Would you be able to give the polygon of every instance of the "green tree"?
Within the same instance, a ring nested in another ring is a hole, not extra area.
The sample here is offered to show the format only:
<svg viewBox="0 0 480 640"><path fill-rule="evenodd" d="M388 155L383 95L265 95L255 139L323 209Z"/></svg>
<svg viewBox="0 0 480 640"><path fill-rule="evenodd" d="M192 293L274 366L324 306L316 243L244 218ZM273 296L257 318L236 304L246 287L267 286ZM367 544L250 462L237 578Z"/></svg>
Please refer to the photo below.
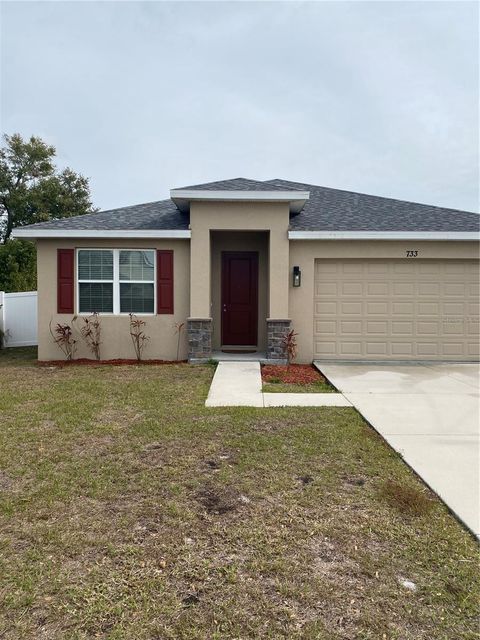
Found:
<svg viewBox="0 0 480 640"><path fill-rule="evenodd" d="M88 179L68 168L60 171L54 165L56 150L38 137L33 136L28 140L24 140L19 134L3 135L4 145L0 150L0 290L9 291L23 291L36 289L36 248L32 242L18 239L13 241L10 236L14 227L50 220L81 215L95 211L92 205Z"/></svg>
<svg viewBox="0 0 480 640"><path fill-rule="evenodd" d="M33 136L28 140L24 140L20 134L3 135L5 145L0 150L0 243L5 243L10 237L13 228L37 222L86 214L95 211L92 205L88 179L68 168L58 171L54 163L56 151L54 147L44 142L41 138Z"/></svg>
<svg viewBox="0 0 480 640"><path fill-rule="evenodd" d="M36 289L36 248L33 242L19 239L11 239L6 243L0 245L0 290L7 292L32 291Z"/></svg>

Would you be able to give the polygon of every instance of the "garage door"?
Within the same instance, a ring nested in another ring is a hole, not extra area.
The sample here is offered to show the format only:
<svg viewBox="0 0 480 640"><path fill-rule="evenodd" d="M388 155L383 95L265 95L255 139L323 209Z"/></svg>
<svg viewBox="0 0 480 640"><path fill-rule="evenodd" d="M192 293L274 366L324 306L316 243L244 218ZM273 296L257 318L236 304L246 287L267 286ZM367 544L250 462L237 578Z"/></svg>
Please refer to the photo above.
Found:
<svg viewBox="0 0 480 640"><path fill-rule="evenodd" d="M333 359L402 359L477 360L479 356L479 263L475 261L436 261L412 259L403 261L383 260L316 260L315 265L314 317L314 350L316 358Z"/></svg>

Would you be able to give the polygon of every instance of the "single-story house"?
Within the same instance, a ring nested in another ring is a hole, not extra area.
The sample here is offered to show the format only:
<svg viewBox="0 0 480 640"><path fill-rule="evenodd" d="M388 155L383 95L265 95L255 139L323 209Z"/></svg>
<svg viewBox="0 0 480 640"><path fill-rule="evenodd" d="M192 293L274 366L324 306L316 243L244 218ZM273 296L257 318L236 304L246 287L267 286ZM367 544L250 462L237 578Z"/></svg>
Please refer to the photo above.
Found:
<svg viewBox="0 0 480 640"><path fill-rule="evenodd" d="M239 178L173 189L168 199L16 228L15 237L36 240L38 251L38 335L40 360L58 359L60 353L49 332L49 323L69 323L74 315L101 314L102 327L102 358L134 358L129 332L129 313L134 313L146 321L145 331L150 337L144 358L175 359L177 346L175 324L185 323L179 357L195 361L207 360L222 351L257 351L273 361L283 358L283 335L292 328L298 335L298 363L319 360L436 360L474 361L479 360L479 214L277 179L262 181ZM83 346L77 357L90 355Z"/></svg>

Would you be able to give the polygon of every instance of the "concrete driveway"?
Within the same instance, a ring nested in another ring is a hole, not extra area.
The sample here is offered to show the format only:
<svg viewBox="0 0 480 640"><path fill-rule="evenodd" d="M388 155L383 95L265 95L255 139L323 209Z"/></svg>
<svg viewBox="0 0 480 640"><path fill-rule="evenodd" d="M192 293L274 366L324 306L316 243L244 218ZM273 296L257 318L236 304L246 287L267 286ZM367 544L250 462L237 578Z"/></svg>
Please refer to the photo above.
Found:
<svg viewBox="0 0 480 640"><path fill-rule="evenodd" d="M375 364L328 364L317 362L315 364L334 385L339 389L364 417L442 499L476 536L480 536L479 453L480 407L479 389L480 385L479 364L423 364L417 363L401 365Z"/></svg>

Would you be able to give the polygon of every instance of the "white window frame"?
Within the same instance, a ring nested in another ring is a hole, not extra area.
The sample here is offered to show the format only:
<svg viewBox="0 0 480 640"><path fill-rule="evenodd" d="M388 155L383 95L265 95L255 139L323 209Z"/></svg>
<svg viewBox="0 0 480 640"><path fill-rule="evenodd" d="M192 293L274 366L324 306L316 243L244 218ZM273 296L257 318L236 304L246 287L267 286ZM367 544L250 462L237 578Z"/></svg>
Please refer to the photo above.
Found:
<svg viewBox="0 0 480 640"><path fill-rule="evenodd" d="M113 289L113 312L100 312L99 316L128 316L131 312L120 312L120 283L143 284L153 284L154 291L153 312L143 312L133 313L137 316L152 316L156 315L157 303L157 270L156 249L143 247L139 248L124 247L120 248L80 247L76 249L75 274L76 298L76 305L77 315L82 316L89 316L93 312L80 312L80 283L112 283ZM79 262L78 257L79 252L84 250L95 251L106 251L113 252L113 280L80 280L78 277L78 266ZM153 281L137 280L120 280L119 275L119 259L120 251L152 251L154 254L153 264L154 268Z"/></svg>
<svg viewBox="0 0 480 640"><path fill-rule="evenodd" d="M132 249L128 248L124 248L120 249L115 249L114 252L114 313L116 308L118 312L116 315L129 315L130 312L120 312L120 285L125 283L130 284L153 284L153 312L132 312L134 315L151 316L156 314L157 305L156 294L156 253L155 249L139 248ZM153 280L120 280L120 270L119 256L121 251L149 251L153 252ZM117 308L115 305L117 302Z"/></svg>

